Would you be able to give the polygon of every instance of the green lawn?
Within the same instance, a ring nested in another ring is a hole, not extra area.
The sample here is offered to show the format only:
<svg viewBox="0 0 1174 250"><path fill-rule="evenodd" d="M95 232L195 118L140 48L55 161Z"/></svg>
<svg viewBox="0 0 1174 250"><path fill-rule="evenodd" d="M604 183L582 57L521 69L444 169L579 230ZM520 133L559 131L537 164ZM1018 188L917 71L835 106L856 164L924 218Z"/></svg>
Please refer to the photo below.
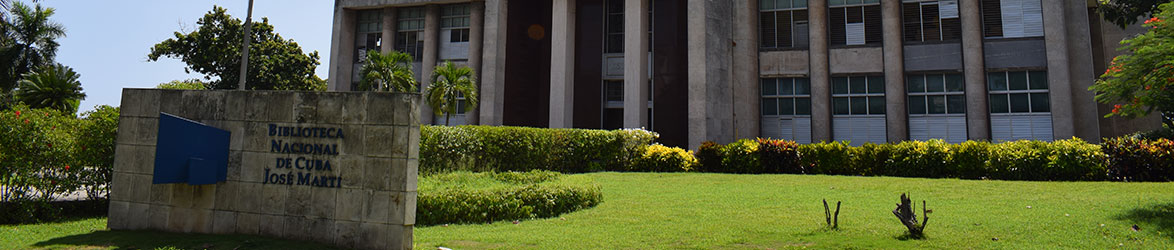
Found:
<svg viewBox="0 0 1174 250"><path fill-rule="evenodd" d="M999 248L1022 249L1059 248L1109 248L1172 249L1174 243L1174 183L1041 182L982 181L872 177L693 174L599 173L571 176L567 178L591 178L604 187L604 202L598 207L550 219L483 225L457 225L416 228L415 237L417 249L433 249L438 246L460 249L498 248L565 249L695 248L744 249L813 248ZM909 192L917 202L925 198L931 210L926 239L914 240L905 238L904 228L891 213L902 192ZM840 231L824 230L823 208L820 199L844 202L840 217ZM1142 229L1138 233L1129 228L1135 223Z"/></svg>
<svg viewBox="0 0 1174 250"><path fill-rule="evenodd" d="M697 174L597 173L567 176L563 178L589 178L604 188L604 202L597 207L553 218L509 223L420 227L415 230L416 249L433 249L440 246L456 249L498 248L503 249L604 249L697 248L714 249L843 248L999 248L1015 249L1086 248L1174 249L1174 183L1043 182L979 181L874 177ZM219 236L175 234L152 232L111 232L102 230L106 219L99 218L49 224L0 227L0 249L49 248L133 248L152 249L158 247L201 248L207 244L213 249L318 249L323 246L248 236ZM925 240L909 239L891 212L902 192L909 192L916 201L927 200L931 213ZM844 201L838 231L824 229L822 200ZM1136 232L1129 228L1135 223L1142 229Z"/></svg>

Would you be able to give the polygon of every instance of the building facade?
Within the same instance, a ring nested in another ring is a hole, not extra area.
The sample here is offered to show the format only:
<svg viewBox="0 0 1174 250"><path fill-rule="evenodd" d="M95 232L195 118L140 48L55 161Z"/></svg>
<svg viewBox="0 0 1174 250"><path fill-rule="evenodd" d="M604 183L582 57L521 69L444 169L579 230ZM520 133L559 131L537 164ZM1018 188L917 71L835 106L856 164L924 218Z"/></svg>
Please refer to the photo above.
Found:
<svg viewBox="0 0 1174 250"><path fill-rule="evenodd" d="M476 110L455 115L456 124L506 125L563 128L644 128L661 133L661 143L694 148L703 141L729 142L741 138L768 137L794 140L804 143L838 140L854 144L935 139L950 141L1084 138L1096 142L1099 138L1156 126L1157 120L1125 121L1100 118L1106 110L1095 102L1088 88L1115 52L1116 42L1129 33L1103 22L1094 11L1096 1L1046 0L451 0L336 0L329 83L331 91L350 91L357 86L362 59L368 51L401 51L414 55L417 77L431 75L432 66L448 61L476 69L481 100ZM424 123L444 123L425 108Z"/></svg>

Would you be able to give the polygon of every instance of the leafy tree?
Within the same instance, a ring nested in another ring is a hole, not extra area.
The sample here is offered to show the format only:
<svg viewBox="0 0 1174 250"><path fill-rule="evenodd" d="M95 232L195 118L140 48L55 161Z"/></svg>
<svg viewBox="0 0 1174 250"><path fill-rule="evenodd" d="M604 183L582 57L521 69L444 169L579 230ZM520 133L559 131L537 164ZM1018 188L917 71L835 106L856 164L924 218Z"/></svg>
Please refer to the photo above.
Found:
<svg viewBox="0 0 1174 250"><path fill-rule="evenodd" d="M428 105L432 107L436 115L445 114L445 125L449 125L449 114L457 113L459 105L458 97L463 96L466 102L465 111L471 111L478 103L476 82L473 78L473 70L468 67L456 67L451 61L447 61L441 66L437 66L432 75L432 83L425 92L425 97Z"/></svg>
<svg viewBox="0 0 1174 250"><path fill-rule="evenodd" d="M1159 5L1164 3L1171 2L1171 0L1099 0L1098 11L1104 15L1104 19L1117 25L1123 28L1129 25L1136 23L1138 17L1147 16L1152 16L1155 10L1157 10Z"/></svg>
<svg viewBox="0 0 1174 250"><path fill-rule="evenodd" d="M1162 114L1164 123L1169 127L1174 127L1174 26L1167 20L1174 20L1174 2L1160 5L1160 12L1142 24L1152 29L1136 37L1122 41L1122 50L1128 52L1113 59L1112 64L1091 89L1097 92L1096 100L1102 103L1115 104L1114 109L1106 116L1139 117L1156 111Z"/></svg>
<svg viewBox="0 0 1174 250"><path fill-rule="evenodd" d="M409 54L396 51L392 51L386 54L372 51L367 54L366 61L360 70L361 77L359 88L361 90L388 91L411 93L417 92L417 83L415 79L411 64L413 59Z"/></svg>
<svg viewBox="0 0 1174 250"><path fill-rule="evenodd" d="M39 67L53 64L59 43L55 40L65 36L65 29L61 24L51 21L50 17L56 12L54 8L44 8L39 4L31 7L20 2L11 2L10 15L0 20L0 32L3 36L0 40L0 90L6 94L14 89L22 76Z"/></svg>
<svg viewBox="0 0 1174 250"><path fill-rule="evenodd" d="M15 94L17 100L26 104L33 108L53 108L69 114L75 114L81 101L86 97L79 81L80 75L70 68L61 64L42 67L35 72L24 75Z"/></svg>
<svg viewBox="0 0 1174 250"><path fill-rule="evenodd" d="M96 106L94 110L83 113L82 118L77 120L80 123L74 133L78 145L74 154L78 166L87 166L88 174L82 175L80 179L83 188L85 188L90 199L107 198L114 162L115 142L119 120L120 108L104 105Z"/></svg>
<svg viewBox="0 0 1174 250"><path fill-rule="evenodd" d="M216 6L196 22L199 26L196 30L186 34L175 32L174 37L154 45L148 57L148 61L156 61L161 57L176 58L186 63L185 71L189 72L193 71L204 74L209 89L236 89L239 82L240 72L241 45L243 41L243 21L231 17L223 7ZM274 26L268 23L267 17L260 22L254 22L252 28L247 81L247 88L258 90L313 90L326 82L314 74L316 68L319 64L319 56L317 51L305 54L297 43L290 39L285 39L275 32Z"/></svg>
<svg viewBox="0 0 1174 250"><path fill-rule="evenodd" d="M170 82L166 83L162 83L156 86L157 89L166 89L189 90L207 90L207 84L197 79L189 79L187 80L174 80Z"/></svg>

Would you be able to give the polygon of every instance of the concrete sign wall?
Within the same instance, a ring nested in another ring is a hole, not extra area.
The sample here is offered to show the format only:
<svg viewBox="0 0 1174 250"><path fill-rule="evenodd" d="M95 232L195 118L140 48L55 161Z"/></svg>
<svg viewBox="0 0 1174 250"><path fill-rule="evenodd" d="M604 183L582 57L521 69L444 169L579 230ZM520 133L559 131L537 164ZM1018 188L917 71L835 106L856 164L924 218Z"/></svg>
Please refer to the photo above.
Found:
<svg viewBox="0 0 1174 250"><path fill-rule="evenodd" d="M369 249L411 249L415 217L419 135L419 95L363 92L193 91L146 89L124 89L112 185L108 227L115 230L149 229L183 233L250 234L327 243L343 247ZM230 132L226 181L210 185L152 184L161 111Z"/></svg>

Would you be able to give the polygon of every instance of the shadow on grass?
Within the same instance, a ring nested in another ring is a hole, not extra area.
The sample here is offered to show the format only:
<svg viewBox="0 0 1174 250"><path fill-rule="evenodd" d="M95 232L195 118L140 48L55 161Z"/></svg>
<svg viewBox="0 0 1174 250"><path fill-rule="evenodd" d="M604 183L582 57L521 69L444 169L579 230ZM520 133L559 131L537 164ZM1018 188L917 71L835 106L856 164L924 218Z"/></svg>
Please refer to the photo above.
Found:
<svg viewBox="0 0 1174 250"><path fill-rule="evenodd" d="M120 249L254 249L279 249L283 250L304 249L336 249L326 245L315 243L276 239L258 236L240 235L220 235L172 233L153 231L97 231L93 233L65 236L36 243L32 246L40 247L90 248L94 247Z"/></svg>
<svg viewBox="0 0 1174 250"><path fill-rule="evenodd" d="M894 237L894 238L902 241L915 240L924 240L928 238L923 234L917 235L912 234L908 232L906 232L901 235Z"/></svg>
<svg viewBox="0 0 1174 250"><path fill-rule="evenodd" d="M1164 204L1156 204L1145 207L1132 209L1122 214L1115 216L1114 219L1128 221L1139 226L1142 232L1154 234L1159 234L1170 240L1174 240L1174 203L1166 203Z"/></svg>

